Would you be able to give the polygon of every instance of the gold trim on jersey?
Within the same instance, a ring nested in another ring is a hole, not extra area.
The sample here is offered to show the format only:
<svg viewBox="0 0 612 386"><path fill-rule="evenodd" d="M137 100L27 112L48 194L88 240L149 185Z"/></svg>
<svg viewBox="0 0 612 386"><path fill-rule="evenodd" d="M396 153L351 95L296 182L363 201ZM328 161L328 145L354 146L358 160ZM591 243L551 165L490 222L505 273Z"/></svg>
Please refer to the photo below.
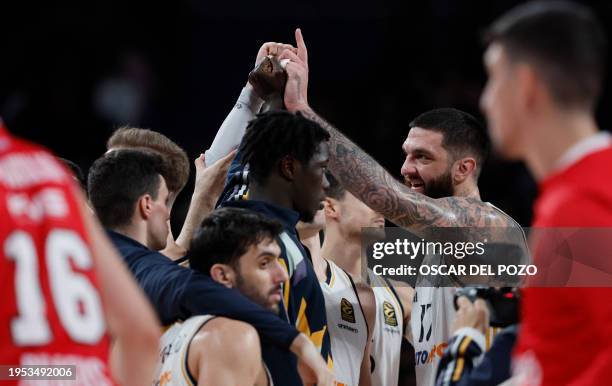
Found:
<svg viewBox="0 0 612 386"><path fill-rule="evenodd" d="M187 367L188 366L187 361L187 356L191 341L191 339L184 347L181 354L181 370L183 378L189 385L190 386L197 386L192 381L190 376L189 375Z"/></svg>
<svg viewBox="0 0 612 386"><path fill-rule="evenodd" d="M289 299L290 287L290 279L289 279L282 283L283 285L283 299L284 303L283 305L286 311L288 310ZM278 261L287 274L288 274L288 268L284 259L278 257Z"/></svg>
<svg viewBox="0 0 612 386"><path fill-rule="evenodd" d="M460 378L463 370L464 364L464 360L463 356L468 346L472 339L469 337L464 337L462 342L459 348L457 363L452 379L453 382L457 382Z"/></svg>

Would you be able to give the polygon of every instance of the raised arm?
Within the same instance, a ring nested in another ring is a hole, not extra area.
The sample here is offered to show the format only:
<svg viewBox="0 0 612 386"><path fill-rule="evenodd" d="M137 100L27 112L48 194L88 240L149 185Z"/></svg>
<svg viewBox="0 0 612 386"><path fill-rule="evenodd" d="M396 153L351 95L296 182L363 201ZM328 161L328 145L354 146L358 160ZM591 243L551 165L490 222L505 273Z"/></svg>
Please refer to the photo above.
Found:
<svg viewBox="0 0 612 386"><path fill-rule="evenodd" d="M188 211L179 236L175 242L186 251L189 250L191 240L195 231L200 225L205 217L213 210L217 199L223 190L225 177L227 174L230 165L235 155L235 151L231 151L208 167L206 164L205 156L201 155L194 161L196 172L195 185Z"/></svg>
<svg viewBox="0 0 612 386"><path fill-rule="evenodd" d="M262 67L262 71L254 71L249 74L249 79L240 94L237 101L219 129L210 147L205 153L207 165L210 165L228 154L239 145L241 141L249 121L255 118L256 114L259 113L263 105L274 98L274 95L281 92L283 90L275 90L275 85L272 81L271 77L266 77ZM255 64L256 70L259 70L263 61L269 56L275 56L279 54L284 50L296 51L294 47L288 44L277 43L273 42L267 42L262 45L259 50L256 57Z"/></svg>
<svg viewBox="0 0 612 386"><path fill-rule="evenodd" d="M374 210L382 214L388 219L400 226L414 230L420 230L433 226L441 227L487 225L475 223L486 218L476 211L482 210L470 204L477 199L452 197L439 199L433 199L413 191L398 181L371 157L331 124L314 112L308 103L307 96L308 76L307 51L300 29L296 30L297 54L287 50L281 54L280 59L289 59L290 61L286 66L288 77L285 93L285 106L291 112L300 112L308 118L318 123L330 133L330 168L348 190Z"/></svg>

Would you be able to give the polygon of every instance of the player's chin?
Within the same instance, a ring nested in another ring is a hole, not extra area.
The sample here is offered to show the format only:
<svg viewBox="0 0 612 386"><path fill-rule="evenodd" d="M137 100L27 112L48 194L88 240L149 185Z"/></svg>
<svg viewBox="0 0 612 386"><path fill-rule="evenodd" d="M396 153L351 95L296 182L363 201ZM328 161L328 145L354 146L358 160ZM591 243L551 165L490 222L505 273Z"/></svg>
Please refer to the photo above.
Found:
<svg viewBox="0 0 612 386"><path fill-rule="evenodd" d="M318 210L318 206L317 208L312 208L308 210L303 211L300 215L300 220L305 223L312 223Z"/></svg>

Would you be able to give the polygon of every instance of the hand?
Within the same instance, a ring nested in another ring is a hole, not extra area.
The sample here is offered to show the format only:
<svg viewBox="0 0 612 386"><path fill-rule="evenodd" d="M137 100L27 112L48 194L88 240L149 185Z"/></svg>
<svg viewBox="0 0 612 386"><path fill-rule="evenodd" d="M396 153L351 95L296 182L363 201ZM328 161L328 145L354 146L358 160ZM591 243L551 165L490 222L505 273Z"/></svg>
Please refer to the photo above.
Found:
<svg viewBox="0 0 612 386"><path fill-rule="evenodd" d="M286 50L297 53L297 49L288 44L269 42L261 46L257 55L254 69L249 73L247 87L250 85L258 96L267 102L274 100L281 100L283 94L287 76L285 72L277 58L280 53Z"/></svg>
<svg viewBox="0 0 612 386"><path fill-rule="evenodd" d="M236 153L235 150L224 157L218 160L210 166L206 166L205 157L202 153L194 162L196 169L196 177L194 190L187 214L180 234L176 241L178 245L188 251L194 231L199 227L202 221L214 208L215 202L222 192L228 169Z"/></svg>
<svg viewBox="0 0 612 386"><path fill-rule="evenodd" d="M333 373L329 368L319 352L311 341L301 332L292 342L290 349L298 358L298 372L304 385L331 386L336 385L335 377Z"/></svg>
<svg viewBox="0 0 612 386"><path fill-rule="evenodd" d="M216 200L220 195L223 189L225 180L230 164L236 154L236 150L234 150L208 167L206 164L204 154L201 154L194 162L196 169L196 174L194 190L194 197L202 198L207 197Z"/></svg>
<svg viewBox="0 0 612 386"><path fill-rule="evenodd" d="M282 97L284 92L287 76L278 59L274 56L269 56L263 58L259 64L249 74L248 79L250 84L257 95L266 102L270 102L273 100L278 100L282 102Z"/></svg>
<svg viewBox="0 0 612 386"><path fill-rule="evenodd" d="M485 334L489 326L489 315L486 303L481 299L477 299L473 304L466 296L462 296L457 299L458 309L452 328L453 333L461 328L466 327L474 328Z"/></svg>
<svg viewBox="0 0 612 386"><path fill-rule="evenodd" d="M287 49L283 51L279 57L281 61L287 59L289 60L285 67L288 79L285 87L284 100L284 104L288 111L294 112L304 110L308 108L307 92L308 90L308 55L306 46L300 29L296 29L295 34L297 46L297 53Z"/></svg>
<svg viewBox="0 0 612 386"><path fill-rule="evenodd" d="M291 45L282 43L271 42L267 42L262 45L258 51L255 63L256 68L264 58L270 56L277 56L281 54L285 50L289 50L297 54L297 49Z"/></svg>

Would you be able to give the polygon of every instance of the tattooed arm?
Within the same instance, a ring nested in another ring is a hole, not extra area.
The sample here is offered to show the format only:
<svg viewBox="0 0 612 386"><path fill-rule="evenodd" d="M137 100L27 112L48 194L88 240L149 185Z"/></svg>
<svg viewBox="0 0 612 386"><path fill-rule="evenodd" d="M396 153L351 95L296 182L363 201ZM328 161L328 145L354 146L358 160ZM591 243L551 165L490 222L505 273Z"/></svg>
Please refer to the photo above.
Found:
<svg viewBox="0 0 612 386"><path fill-rule="evenodd" d="M480 200L473 198L450 197L438 199L433 199L414 191L397 180L364 151L351 141L342 133L318 115L309 107L302 107L301 111L304 116L318 123L329 132L331 138L329 142L330 152L330 168L346 189L360 199L374 210L382 214L391 221L400 226L414 230L420 230L427 227L472 226L479 226L496 225L493 217L486 215L494 215Z"/></svg>
<svg viewBox="0 0 612 386"><path fill-rule="evenodd" d="M438 199L433 199L412 190L398 181L372 158L332 125L313 111L307 101L308 69L308 58L307 51L300 29L296 31L297 54L288 50L284 51L279 58L291 60L286 67L288 78L285 90L284 102L288 110L294 112L300 111L304 116L320 124L330 135L330 168L346 189L365 203L372 209L382 214L388 219L398 225L417 232L429 227L506 226L508 222L505 217L476 198L449 197Z"/></svg>

